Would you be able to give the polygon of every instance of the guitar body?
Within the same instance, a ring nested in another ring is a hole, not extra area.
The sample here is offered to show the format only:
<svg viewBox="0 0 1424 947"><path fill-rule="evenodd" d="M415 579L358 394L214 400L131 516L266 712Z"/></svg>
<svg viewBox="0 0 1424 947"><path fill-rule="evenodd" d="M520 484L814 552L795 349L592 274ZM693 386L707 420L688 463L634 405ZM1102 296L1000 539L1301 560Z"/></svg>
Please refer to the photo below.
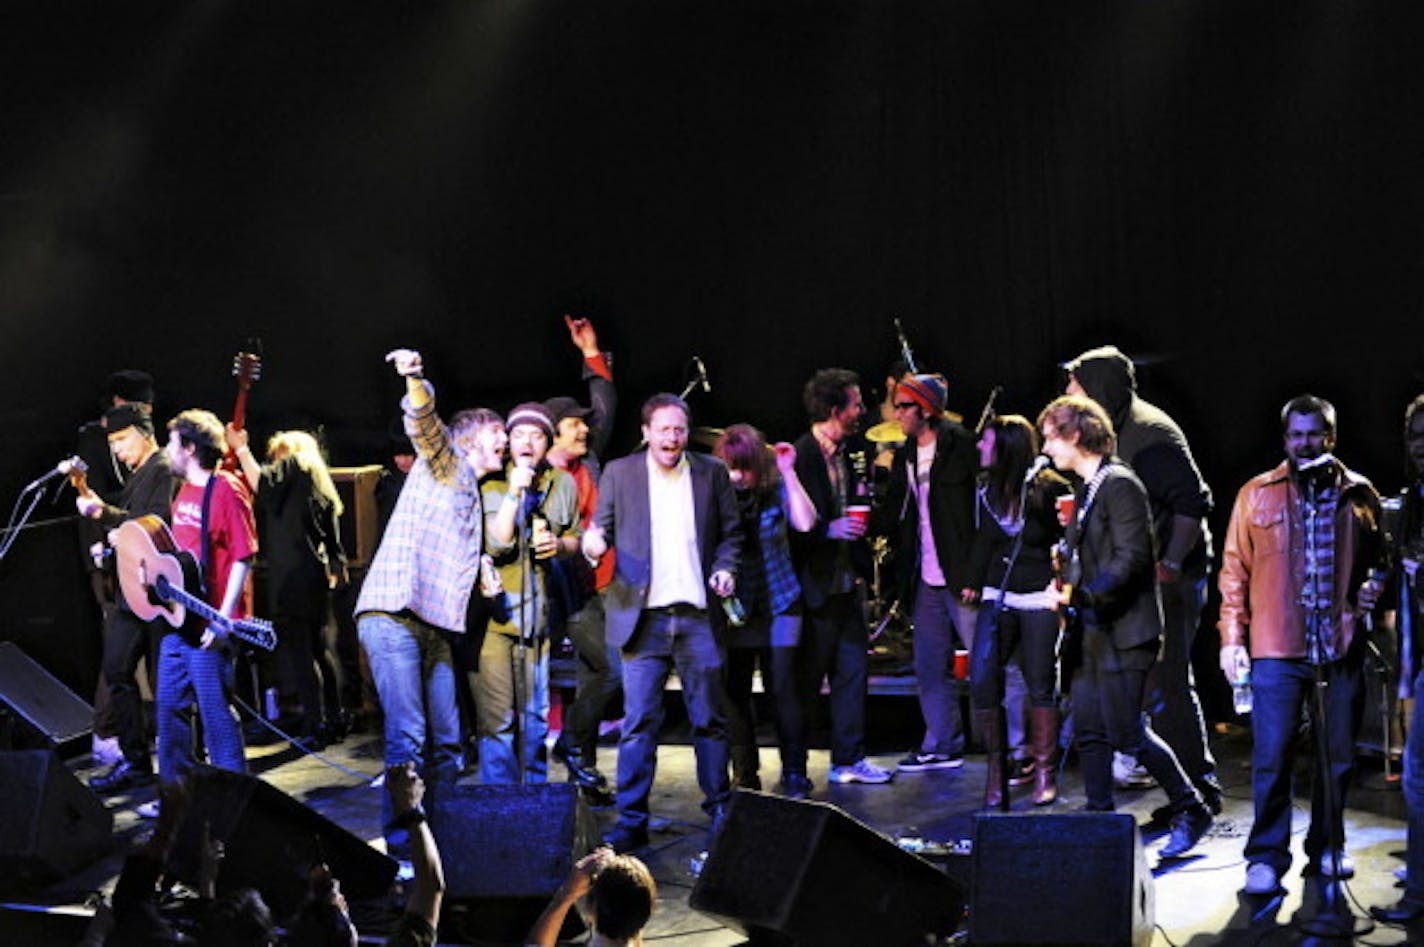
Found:
<svg viewBox="0 0 1424 947"><path fill-rule="evenodd" d="M230 620L222 618L211 606L190 591L201 588L198 564L191 554L178 547L166 523L157 516L147 515L124 522L111 535L116 555L119 585L126 602L137 617L146 622L161 618L178 632L188 644L198 647L209 623L216 621L228 627L228 632L253 645L271 651L275 645L275 636L270 622L257 619Z"/></svg>

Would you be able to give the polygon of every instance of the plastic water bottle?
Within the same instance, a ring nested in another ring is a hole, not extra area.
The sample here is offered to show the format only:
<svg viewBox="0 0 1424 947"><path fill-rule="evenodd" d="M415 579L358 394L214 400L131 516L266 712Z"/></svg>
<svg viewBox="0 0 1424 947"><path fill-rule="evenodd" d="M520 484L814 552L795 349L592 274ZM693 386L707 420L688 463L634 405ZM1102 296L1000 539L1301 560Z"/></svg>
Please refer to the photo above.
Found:
<svg viewBox="0 0 1424 947"><path fill-rule="evenodd" d="M1249 673L1244 673L1232 686L1235 712L1239 715L1251 714L1253 707L1253 698Z"/></svg>

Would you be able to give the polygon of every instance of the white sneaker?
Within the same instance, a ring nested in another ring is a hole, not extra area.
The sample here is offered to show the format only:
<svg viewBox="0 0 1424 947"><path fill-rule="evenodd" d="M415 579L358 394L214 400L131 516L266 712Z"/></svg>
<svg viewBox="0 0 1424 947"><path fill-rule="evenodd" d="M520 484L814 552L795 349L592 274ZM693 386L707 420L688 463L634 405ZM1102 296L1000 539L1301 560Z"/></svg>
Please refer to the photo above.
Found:
<svg viewBox="0 0 1424 947"><path fill-rule="evenodd" d="M124 756L116 736L103 738L94 733L91 740L91 758L94 765L99 766L111 766L123 760Z"/></svg>
<svg viewBox="0 0 1424 947"><path fill-rule="evenodd" d="M1245 885L1242 889L1244 893L1254 895L1263 895L1277 893L1281 888L1278 873L1271 865L1264 863L1250 863L1247 868Z"/></svg>
<svg viewBox="0 0 1424 947"><path fill-rule="evenodd" d="M871 762L865 757L850 766L832 766L828 775L829 782L843 784L853 783L874 784L890 783L894 773Z"/></svg>
<svg viewBox="0 0 1424 947"><path fill-rule="evenodd" d="M1117 788L1129 790L1151 789L1157 784L1135 757L1115 751L1112 766L1114 783Z"/></svg>
<svg viewBox="0 0 1424 947"><path fill-rule="evenodd" d="M136 814L142 818L149 819L157 819L160 813L160 805L159 800L155 799L138 805L135 810Z"/></svg>

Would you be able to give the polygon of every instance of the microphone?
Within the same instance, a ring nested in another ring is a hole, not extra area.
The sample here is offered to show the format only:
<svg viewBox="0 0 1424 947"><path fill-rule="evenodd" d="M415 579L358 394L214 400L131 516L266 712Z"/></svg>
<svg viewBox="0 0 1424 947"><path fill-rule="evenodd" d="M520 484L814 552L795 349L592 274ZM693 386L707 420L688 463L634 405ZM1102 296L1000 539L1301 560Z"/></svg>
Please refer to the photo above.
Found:
<svg viewBox="0 0 1424 947"><path fill-rule="evenodd" d="M542 499L532 482L529 487L520 489L517 495L521 498L520 511L518 519L521 523L527 521L529 517L537 508ZM515 466L535 474L537 466L532 459L526 456L515 457Z"/></svg>
<svg viewBox="0 0 1424 947"><path fill-rule="evenodd" d="M62 460L53 468L26 486L22 492L29 492L43 485L55 477L67 476L74 470L87 471L87 465L76 455Z"/></svg>
<svg viewBox="0 0 1424 947"><path fill-rule="evenodd" d="M1039 474L1050 466L1052 462L1050 457L1043 454L1039 454L1027 470L1024 477L1024 484L1031 483Z"/></svg>
<svg viewBox="0 0 1424 947"><path fill-rule="evenodd" d="M706 367L699 356L693 355L693 362L698 373L700 383L704 393L710 393L712 389Z"/></svg>

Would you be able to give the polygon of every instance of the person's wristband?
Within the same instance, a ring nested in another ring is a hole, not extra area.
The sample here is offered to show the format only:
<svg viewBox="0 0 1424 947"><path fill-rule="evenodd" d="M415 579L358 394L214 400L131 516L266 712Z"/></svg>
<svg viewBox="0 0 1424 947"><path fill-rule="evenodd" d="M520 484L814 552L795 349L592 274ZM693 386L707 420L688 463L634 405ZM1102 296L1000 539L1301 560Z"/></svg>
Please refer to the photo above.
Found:
<svg viewBox="0 0 1424 947"><path fill-rule="evenodd" d="M417 804L396 816L386 827L386 832L392 832L398 830L408 830L419 824L427 821L427 816L423 807Z"/></svg>

